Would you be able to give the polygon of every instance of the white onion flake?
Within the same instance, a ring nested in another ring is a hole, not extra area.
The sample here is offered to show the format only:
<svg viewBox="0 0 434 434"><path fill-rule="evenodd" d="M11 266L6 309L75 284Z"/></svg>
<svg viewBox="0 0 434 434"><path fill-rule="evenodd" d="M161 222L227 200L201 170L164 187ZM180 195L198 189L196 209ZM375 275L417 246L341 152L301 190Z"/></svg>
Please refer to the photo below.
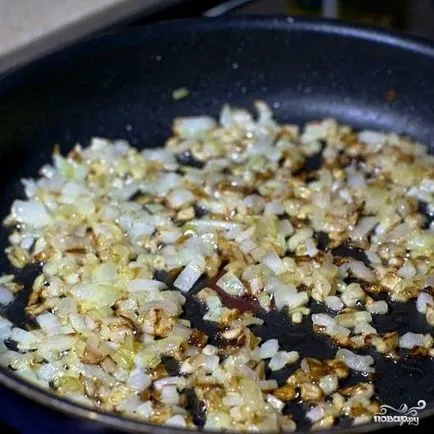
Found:
<svg viewBox="0 0 434 434"><path fill-rule="evenodd" d="M11 303L14 299L14 296L8 289L4 287L0 287L0 305L7 305Z"/></svg>
<svg viewBox="0 0 434 434"><path fill-rule="evenodd" d="M337 358L342 360L347 366L356 371L368 373L376 371L372 366L374 363L374 359L370 356L366 356L358 355L346 349L339 349L336 355Z"/></svg>
<svg viewBox="0 0 434 434"><path fill-rule="evenodd" d="M234 274L230 273L225 273L215 284L226 292L231 295L238 296L238 297L242 295L247 291L243 283Z"/></svg>
<svg viewBox="0 0 434 434"><path fill-rule="evenodd" d="M14 202L12 207L11 214L19 223L23 223L30 226L39 227L43 227L50 223L51 219L46 209L42 203L34 201L24 201L18 200Z"/></svg>
<svg viewBox="0 0 434 434"><path fill-rule="evenodd" d="M408 349L411 349L417 346L421 346L420 347L424 346L425 342L424 335L422 334L418 334L410 332L408 332L401 336L399 342L400 347Z"/></svg>
<svg viewBox="0 0 434 434"><path fill-rule="evenodd" d="M188 292L199 279L203 273L205 268L205 262L204 258L199 256L191 260L178 276L174 282L174 286L179 289L183 292Z"/></svg>
<svg viewBox="0 0 434 434"><path fill-rule="evenodd" d="M433 296L425 292L421 292L418 297L416 301L416 305L418 312L426 314L427 310L427 306L432 306L434 305L434 301Z"/></svg>
<svg viewBox="0 0 434 434"><path fill-rule="evenodd" d="M261 347L260 353L260 357L264 359L269 358L271 358L278 352L279 346L277 339L270 339L262 344Z"/></svg>

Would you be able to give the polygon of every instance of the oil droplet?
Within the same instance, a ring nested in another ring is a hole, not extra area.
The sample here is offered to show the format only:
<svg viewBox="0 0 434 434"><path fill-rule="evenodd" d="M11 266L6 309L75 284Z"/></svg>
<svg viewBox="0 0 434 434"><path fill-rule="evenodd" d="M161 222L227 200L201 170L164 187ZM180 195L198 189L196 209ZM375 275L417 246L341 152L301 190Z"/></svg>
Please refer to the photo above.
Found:
<svg viewBox="0 0 434 434"><path fill-rule="evenodd" d="M247 94L247 87L243 86L240 88L241 93L245 94L246 92Z"/></svg>
<svg viewBox="0 0 434 434"><path fill-rule="evenodd" d="M130 132L131 130L132 132L132 126L129 124L128 123L125 127L126 131Z"/></svg>
<svg viewBox="0 0 434 434"><path fill-rule="evenodd" d="M276 101L275 103L274 101L272 105L273 109L279 109L281 107L281 103Z"/></svg>
<svg viewBox="0 0 434 434"><path fill-rule="evenodd" d="M160 55L155 55L155 59L158 63L159 62L164 58Z"/></svg>
<svg viewBox="0 0 434 434"><path fill-rule="evenodd" d="M239 64L235 62L232 64L232 69L237 70L239 68Z"/></svg>

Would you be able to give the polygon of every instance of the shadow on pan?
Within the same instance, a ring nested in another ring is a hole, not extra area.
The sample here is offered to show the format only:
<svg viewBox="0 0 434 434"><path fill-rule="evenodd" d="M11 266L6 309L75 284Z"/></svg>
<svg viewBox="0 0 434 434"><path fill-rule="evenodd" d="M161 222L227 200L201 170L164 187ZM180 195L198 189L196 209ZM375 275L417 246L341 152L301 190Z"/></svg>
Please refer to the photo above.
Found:
<svg viewBox="0 0 434 434"><path fill-rule="evenodd" d="M178 116L208 113L216 115L225 102L250 108L254 99L265 99L273 108L278 120L300 123L314 119L334 117L355 127L391 130L411 136L434 149L434 45L412 38L404 39L382 31L352 27L327 21L309 21L296 18L249 18L202 20L166 23L87 41L30 65L0 80L0 191L3 199L0 205L1 219L7 214L12 200L22 195L19 178L35 175L39 167L50 158L53 145L58 142L64 152L77 142L86 144L93 135L125 139L140 147L159 147L169 135L172 118ZM383 403L396 407L406 402L410 408L423 398L427 403L426 416L434 411L434 364L431 360L394 363L372 353L381 376L375 385ZM70 414L98 422L101 426L138 432L175 433L177 429L147 425L80 407L28 385L4 370L0 370L0 382L35 401ZM313 334L308 319L300 325L292 325L283 315L272 313L264 317L265 325L254 331L263 338L276 337L286 349L298 349L302 356L329 357L336 351L325 338ZM413 306L394 304L391 315L376 320L375 327L382 331L390 330L428 332L428 327ZM19 325L25 321L23 310L29 294L25 290L5 314ZM185 314L195 327L210 327L201 320L200 307L189 296ZM299 404L289 407L301 429L309 427ZM187 98L177 101L172 98L172 91L185 86L191 92ZM31 269L22 276L28 291L32 281ZM2 254L0 262L0 272L11 271ZM7 242L6 231L0 231L0 246L2 251ZM368 424L353 431L380 429L381 425ZM276 373L278 382L284 382L289 372ZM350 430L344 420L340 430ZM348 381L358 381L360 377L355 376Z"/></svg>

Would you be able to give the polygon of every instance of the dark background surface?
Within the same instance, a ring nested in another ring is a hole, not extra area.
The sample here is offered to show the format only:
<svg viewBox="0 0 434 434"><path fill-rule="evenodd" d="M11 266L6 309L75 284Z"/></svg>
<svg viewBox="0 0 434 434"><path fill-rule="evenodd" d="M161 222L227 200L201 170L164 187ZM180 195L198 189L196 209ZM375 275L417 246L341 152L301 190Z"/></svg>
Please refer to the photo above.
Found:
<svg viewBox="0 0 434 434"><path fill-rule="evenodd" d="M361 21L400 29L428 37L433 35L434 14L432 1L404 1L400 0L386 1L358 1L344 0L339 2L340 6L338 14L333 8L327 10L329 14L331 9L337 17L349 20ZM49 432L66 434L79 432L88 433L109 433L108 429L103 431L97 424L90 422L82 422L39 406L5 389L0 389L0 433L44 434ZM201 15L212 7L221 6L220 10L214 8L208 15L223 13L233 14L294 13L316 16L324 15L324 5L318 1L261 0L246 2L223 2L222 1L188 1L184 4L151 17L139 17L126 27L142 26L146 23L169 19L190 17ZM423 427L429 428L433 421L429 420L420 422L419 430ZM400 432L414 432L415 427L399 429ZM231 8L238 3L246 3L238 8ZM420 387L421 379L416 379L415 383ZM411 406L413 402L407 402ZM360 7L361 2L364 6Z"/></svg>

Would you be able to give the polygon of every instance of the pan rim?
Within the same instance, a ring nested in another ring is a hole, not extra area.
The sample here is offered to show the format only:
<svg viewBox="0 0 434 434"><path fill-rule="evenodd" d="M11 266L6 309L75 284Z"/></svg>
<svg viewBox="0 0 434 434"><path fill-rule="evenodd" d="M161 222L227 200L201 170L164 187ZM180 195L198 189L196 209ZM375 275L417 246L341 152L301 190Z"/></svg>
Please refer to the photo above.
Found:
<svg viewBox="0 0 434 434"><path fill-rule="evenodd" d="M347 22L328 19L313 19L295 16L250 16L184 19L162 22L137 28L113 32L89 38L23 66L0 77L0 96L27 80L31 80L31 76L35 71L42 70L52 64L59 64L63 59L83 53L106 49L112 45L120 44L129 45L133 43L137 44L165 36L175 32L189 32L194 31L213 32L232 29L240 31L250 29L277 30L288 33L305 32L332 34L347 38L352 38L387 45L399 49L417 53L425 57L434 58L434 43L428 39L392 30L388 30L366 25L354 25ZM5 367L0 366L0 384L34 402L68 415L97 422L107 427L129 432L149 433L151 430L157 434L186 433L185 429L137 421L133 419L91 408L56 395L15 375ZM320 433L357 433L373 431L386 426L391 427L396 424L378 424L373 422L364 425L318 431ZM434 415L434 407L420 412L420 419ZM217 432L208 431L212 434L217 434Z"/></svg>
<svg viewBox="0 0 434 434"><path fill-rule="evenodd" d="M152 40L178 32L194 31L213 32L230 29L239 30L257 29L274 31L279 30L287 33L306 32L332 34L347 38L352 38L380 44L419 54L425 57L434 58L434 41L404 32L362 24L355 24L345 21L321 18L314 19L293 15L289 16L277 15L249 15L247 16L240 16L208 18L204 17L172 20L149 24L136 28L119 30L111 29L104 33L87 37L71 45L66 46L55 52L49 53L44 57L21 66L14 70L7 71L0 75L0 97L10 89L20 84L23 80L30 79L33 74L39 70L45 68L52 63L59 63L72 56L103 50L110 46L121 45L129 45Z"/></svg>

